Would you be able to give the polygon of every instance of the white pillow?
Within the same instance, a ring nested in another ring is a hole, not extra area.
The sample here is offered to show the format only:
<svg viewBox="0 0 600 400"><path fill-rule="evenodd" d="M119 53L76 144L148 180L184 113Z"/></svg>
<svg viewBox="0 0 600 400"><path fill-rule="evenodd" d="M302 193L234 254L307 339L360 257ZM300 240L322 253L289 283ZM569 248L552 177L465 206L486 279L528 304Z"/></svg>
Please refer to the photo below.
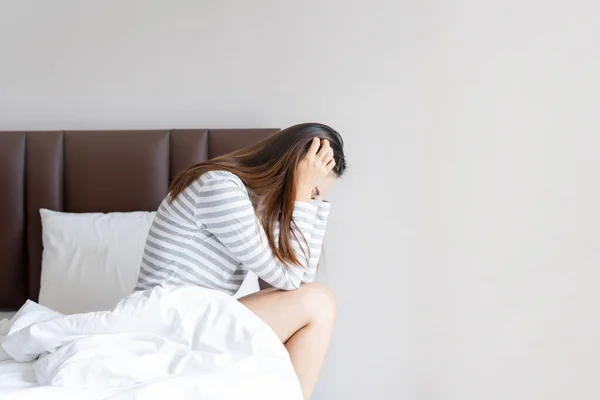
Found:
<svg viewBox="0 0 600 400"><path fill-rule="evenodd" d="M150 226L154 217L154 212L104 213L64 213L41 209L43 250L39 304L49 307L62 313L68 314L112 309L121 299L132 292L136 284L143 251Z"/></svg>

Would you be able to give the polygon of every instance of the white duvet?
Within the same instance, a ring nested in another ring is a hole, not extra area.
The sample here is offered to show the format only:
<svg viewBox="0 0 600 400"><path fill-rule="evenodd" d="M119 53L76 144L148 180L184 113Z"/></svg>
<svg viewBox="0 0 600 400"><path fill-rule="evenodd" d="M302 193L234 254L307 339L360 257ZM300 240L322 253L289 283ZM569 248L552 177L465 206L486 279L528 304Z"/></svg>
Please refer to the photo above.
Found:
<svg viewBox="0 0 600 400"><path fill-rule="evenodd" d="M30 301L13 317L9 327L5 319L0 326L5 332L0 353L0 396L4 398L27 399L48 398L177 399L302 399L301 391L287 352L273 331L249 310L228 295L207 289L192 287L158 288L134 293L119 303L113 311L64 316ZM4 378L9 375L14 378L9 386Z"/></svg>

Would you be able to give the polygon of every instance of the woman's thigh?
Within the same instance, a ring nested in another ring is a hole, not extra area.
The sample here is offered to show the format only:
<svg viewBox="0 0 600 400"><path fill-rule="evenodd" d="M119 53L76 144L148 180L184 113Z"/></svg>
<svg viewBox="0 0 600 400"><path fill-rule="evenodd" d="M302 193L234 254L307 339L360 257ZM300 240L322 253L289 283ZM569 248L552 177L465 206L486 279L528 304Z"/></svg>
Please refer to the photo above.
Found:
<svg viewBox="0 0 600 400"><path fill-rule="evenodd" d="M271 327L278 336L282 342L286 342L291 336L310 322L313 310L311 306L314 302L318 284L304 284L298 290L284 291L273 288L266 289L250 295L240 298L239 301L252 311Z"/></svg>

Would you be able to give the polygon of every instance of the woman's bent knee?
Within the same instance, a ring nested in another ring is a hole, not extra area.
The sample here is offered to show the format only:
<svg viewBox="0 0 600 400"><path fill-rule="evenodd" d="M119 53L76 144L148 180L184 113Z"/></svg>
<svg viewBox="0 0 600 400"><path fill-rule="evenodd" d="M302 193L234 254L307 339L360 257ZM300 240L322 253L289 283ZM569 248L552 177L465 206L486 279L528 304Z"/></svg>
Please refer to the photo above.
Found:
<svg viewBox="0 0 600 400"><path fill-rule="evenodd" d="M306 303L315 319L324 322L333 322L335 319L337 311L337 307L335 297L332 291L322 283L318 282L313 282L311 283L303 284L300 289L300 290L304 292L303 299Z"/></svg>

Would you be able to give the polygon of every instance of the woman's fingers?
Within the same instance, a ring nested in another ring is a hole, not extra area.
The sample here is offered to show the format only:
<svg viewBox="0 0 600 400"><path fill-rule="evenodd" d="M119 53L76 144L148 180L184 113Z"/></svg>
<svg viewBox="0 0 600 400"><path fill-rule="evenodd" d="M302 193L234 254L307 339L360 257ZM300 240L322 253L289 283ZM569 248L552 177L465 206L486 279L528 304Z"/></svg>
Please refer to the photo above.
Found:
<svg viewBox="0 0 600 400"><path fill-rule="evenodd" d="M325 155L322 162L323 162L324 165L327 165L334 157L334 153L333 149L330 148L328 152Z"/></svg>
<svg viewBox="0 0 600 400"><path fill-rule="evenodd" d="M332 157L330 161L326 164L326 167L328 172L332 170L336 164L335 161L336 160Z"/></svg>
<svg viewBox="0 0 600 400"><path fill-rule="evenodd" d="M316 156L317 159L324 160L327 154L331 148L329 142L329 141L324 139L324 140L321 141L321 147L319 151Z"/></svg>
<svg viewBox="0 0 600 400"><path fill-rule="evenodd" d="M307 155L311 157L315 157L317 154L321 143L320 142L319 138L315 137L316 138L313 138L311 145L307 153Z"/></svg>

